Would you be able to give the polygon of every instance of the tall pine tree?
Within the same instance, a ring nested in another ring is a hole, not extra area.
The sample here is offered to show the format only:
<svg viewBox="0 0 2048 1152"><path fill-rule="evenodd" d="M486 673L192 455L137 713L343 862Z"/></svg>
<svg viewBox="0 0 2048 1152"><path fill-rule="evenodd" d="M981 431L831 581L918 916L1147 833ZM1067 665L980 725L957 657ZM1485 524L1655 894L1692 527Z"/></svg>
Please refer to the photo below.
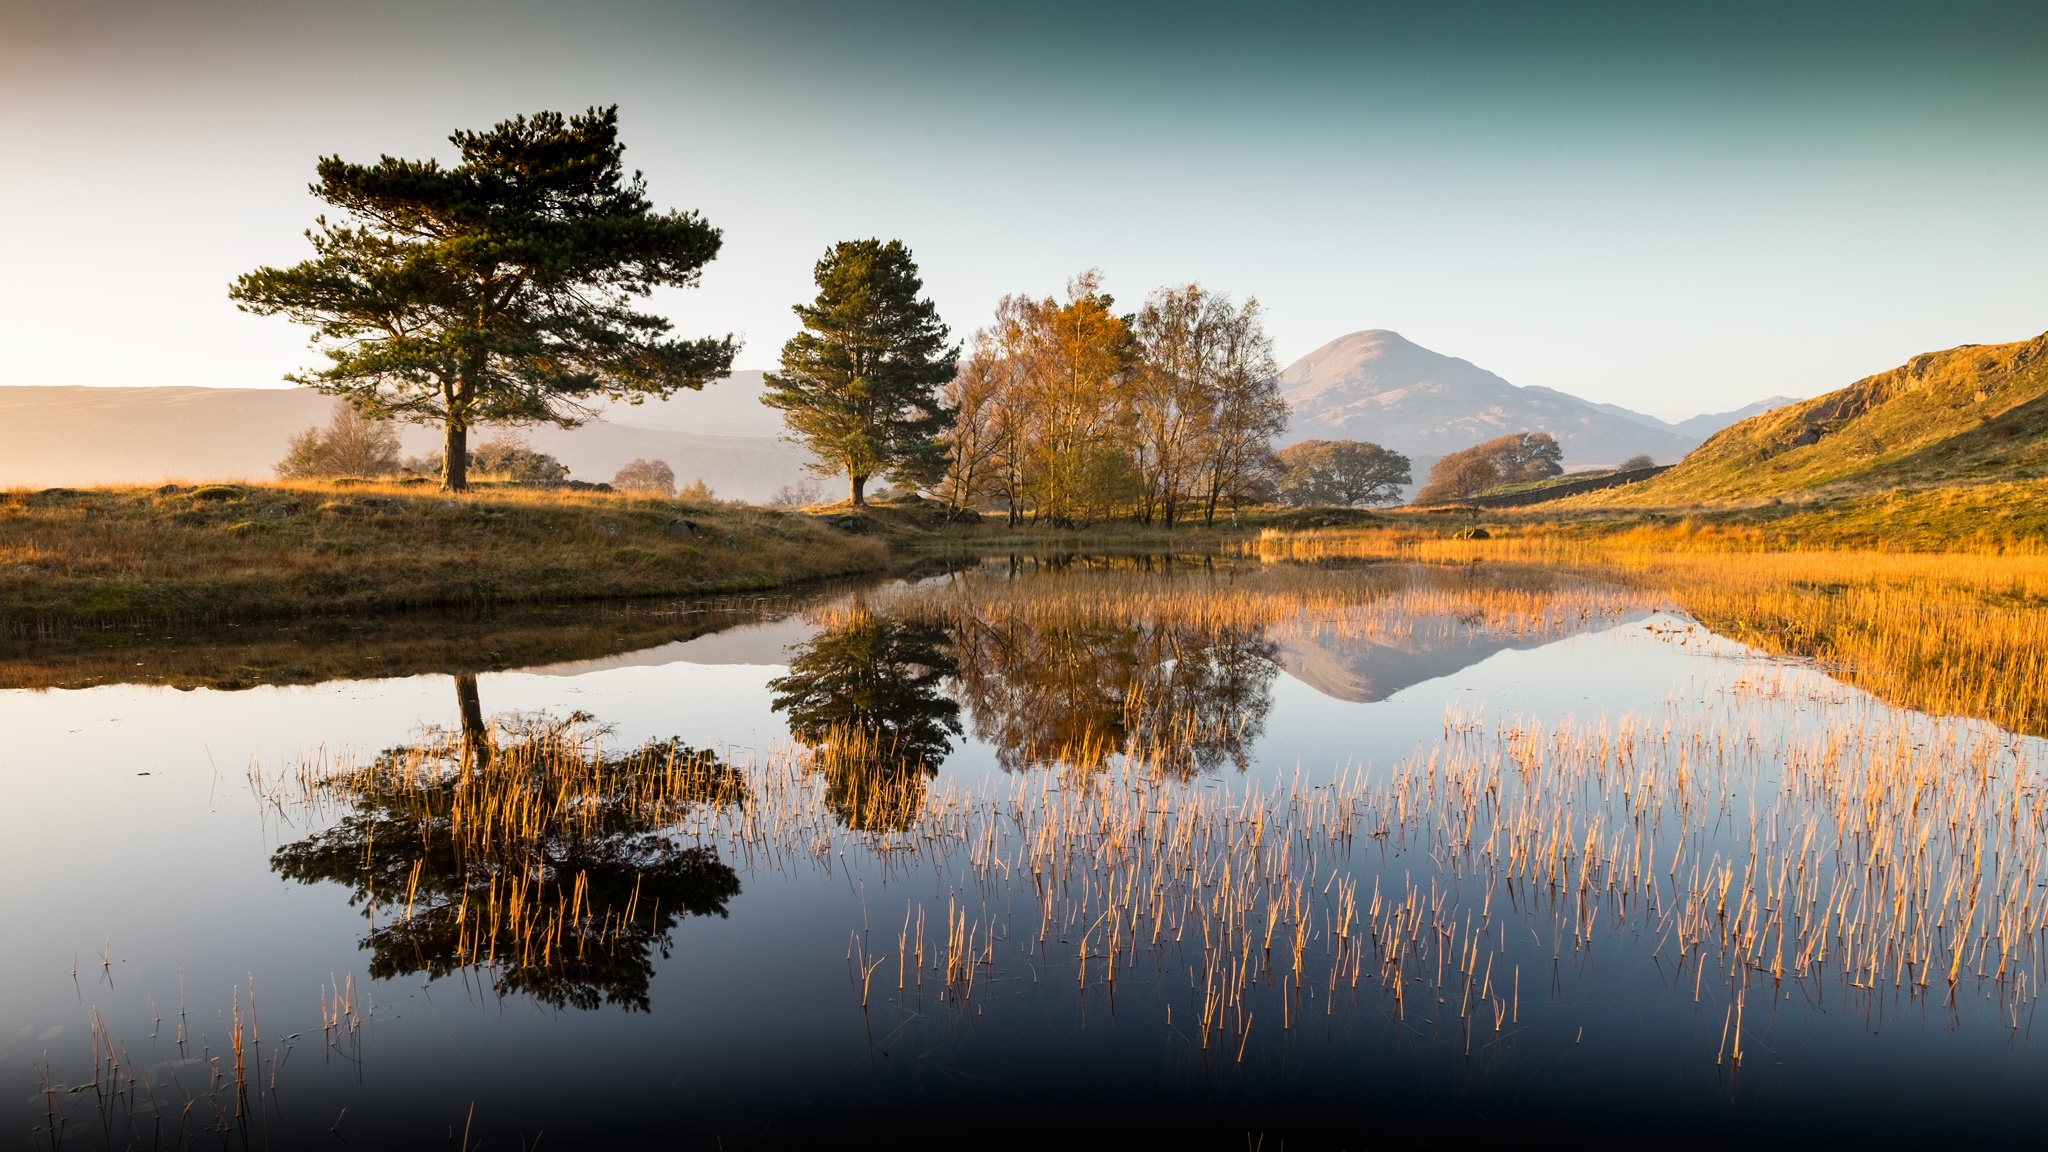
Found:
<svg viewBox="0 0 2048 1152"><path fill-rule="evenodd" d="M768 375L763 403L782 410L787 427L819 458L821 471L846 473L852 505L862 506L869 478L888 474L920 485L937 482L946 465L942 437L952 416L939 398L939 388L953 378L959 349L945 344L949 332L929 299L918 298L923 286L910 251L900 242L872 239L835 243L814 268L819 293L812 304L793 308L806 329L784 344L780 373Z"/></svg>
<svg viewBox="0 0 2048 1152"><path fill-rule="evenodd" d="M321 216L309 234L316 256L289 268L260 268L237 279L229 293L243 309L261 315L280 314L313 327L329 366L287 378L346 398L364 415L444 426L444 487L467 488L468 430L487 423L576 425L595 416L597 399L639 400L701 386L727 373L738 344L732 339L667 340L669 321L628 307L660 286L693 286L721 245L720 233L694 213L653 211L641 174L624 175L615 106L566 118L552 111L505 121L486 132L458 131L450 137L462 157L456 166L384 156L374 165L351 164L335 156L319 160L313 193L347 215L340 224Z"/></svg>

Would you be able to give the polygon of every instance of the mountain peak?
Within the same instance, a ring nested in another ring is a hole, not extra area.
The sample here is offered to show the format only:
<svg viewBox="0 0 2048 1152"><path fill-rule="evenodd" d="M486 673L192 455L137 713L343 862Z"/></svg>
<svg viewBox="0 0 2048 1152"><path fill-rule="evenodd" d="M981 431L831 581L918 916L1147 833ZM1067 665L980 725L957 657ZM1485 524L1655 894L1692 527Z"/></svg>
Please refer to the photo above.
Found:
<svg viewBox="0 0 2048 1152"><path fill-rule="evenodd" d="M1523 389L1468 361L1429 350L1388 329L1368 329L1337 337L1288 366L1280 375L1281 395L1293 411L1286 439L1336 438L1370 440L1410 456L1421 471L1438 456L1512 432L1545 431L1557 436L1571 466L1611 465L1639 452L1674 461L1699 442L1672 430L1652 428L1599 409L1570 395L1548 389Z"/></svg>

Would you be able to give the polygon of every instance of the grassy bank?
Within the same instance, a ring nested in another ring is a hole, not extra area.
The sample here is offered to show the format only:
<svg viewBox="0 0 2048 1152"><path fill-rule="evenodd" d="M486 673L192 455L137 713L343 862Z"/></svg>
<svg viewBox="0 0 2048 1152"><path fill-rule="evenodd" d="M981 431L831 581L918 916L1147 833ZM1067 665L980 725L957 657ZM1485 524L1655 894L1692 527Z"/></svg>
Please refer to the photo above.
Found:
<svg viewBox="0 0 2048 1152"><path fill-rule="evenodd" d="M0 495L0 635L35 635L83 625L137 625L372 613L435 607L559 602L762 590L881 569L889 556L882 542L848 535L815 518L783 512L592 493L489 488L458 497L397 485L242 484L190 488L11 491Z"/></svg>

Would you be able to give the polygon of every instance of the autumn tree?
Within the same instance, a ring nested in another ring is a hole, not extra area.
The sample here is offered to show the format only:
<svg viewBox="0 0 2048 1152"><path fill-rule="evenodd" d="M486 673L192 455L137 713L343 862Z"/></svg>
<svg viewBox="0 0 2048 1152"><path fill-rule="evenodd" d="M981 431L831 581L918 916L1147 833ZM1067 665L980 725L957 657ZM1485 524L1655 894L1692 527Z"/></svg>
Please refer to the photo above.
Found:
<svg viewBox="0 0 2048 1152"><path fill-rule="evenodd" d="M344 215L336 223L321 215L308 233L316 255L290 268L261 267L238 278L229 292L244 310L309 324L329 361L326 368L286 378L350 399L366 416L442 425L444 488L467 488L468 432L483 423L574 426L594 416L599 400L637 401L701 386L727 373L738 344L732 339L670 340L668 320L630 307L658 287L691 287L720 248L720 232L692 212L655 212L640 174L625 175L615 106L568 117L552 112L507 120L484 132L457 131L450 138L461 158L456 164L385 157L369 166L323 157L312 192Z"/></svg>
<svg viewBox="0 0 2048 1152"><path fill-rule="evenodd" d="M611 482L613 488L622 491L651 492L666 496L674 495L676 478L672 467L664 461L639 458L628 463L617 472Z"/></svg>
<svg viewBox="0 0 2048 1152"><path fill-rule="evenodd" d="M377 477L391 475L400 470L400 437L391 424L368 419L346 401L337 401L325 429L311 428L290 438L286 456L274 468L281 479L303 479L345 477Z"/></svg>
<svg viewBox="0 0 2048 1152"><path fill-rule="evenodd" d="M1290 410L1279 395L1278 368L1270 338L1263 329L1261 308L1255 298L1233 310L1225 298L1217 345L1215 375L1216 402L1206 446L1206 481L1205 520L1213 522L1219 503L1227 499L1234 509L1256 494L1273 468L1272 441L1284 431Z"/></svg>
<svg viewBox="0 0 2048 1152"><path fill-rule="evenodd" d="M819 293L811 304L794 306L805 329L784 344L780 372L767 375L763 403L781 410L790 432L818 458L821 470L846 474L852 505L862 507L868 479L892 474L917 486L939 482L946 468L942 438L950 415L937 392L954 374L959 350L946 344L949 333L930 298L919 299L923 285L911 253L901 242L870 239L835 243L813 269Z"/></svg>
<svg viewBox="0 0 2048 1152"><path fill-rule="evenodd" d="M1620 472L1626 472L1652 468L1656 466L1656 460L1648 454L1637 454L1624 460L1618 465L1616 470Z"/></svg>
<svg viewBox="0 0 2048 1152"><path fill-rule="evenodd" d="M1383 505L1398 502L1401 490L1412 481L1410 459L1371 442L1308 440L1278 451L1276 458L1279 470L1278 493L1282 502L1292 506L1338 506Z"/></svg>
<svg viewBox="0 0 2048 1152"><path fill-rule="evenodd" d="M1429 482L1416 496L1416 503L1425 504L1472 497L1506 484L1538 480L1562 474L1562 449L1552 435L1541 432L1509 434L1473 447L1443 456L1432 467Z"/></svg>

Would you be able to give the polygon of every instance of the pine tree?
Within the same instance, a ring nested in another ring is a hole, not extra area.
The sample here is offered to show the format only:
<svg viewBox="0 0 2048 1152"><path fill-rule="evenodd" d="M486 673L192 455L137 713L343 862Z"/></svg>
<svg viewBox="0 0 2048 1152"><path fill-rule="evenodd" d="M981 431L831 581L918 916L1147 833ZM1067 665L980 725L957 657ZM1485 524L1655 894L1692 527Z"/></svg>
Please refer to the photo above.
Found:
<svg viewBox="0 0 2048 1152"><path fill-rule="evenodd" d="M450 137L462 157L457 165L383 157L374 165L351 164L336 156L320 159L313 193L347 215L339 224L321 216L308 234L316 257L289 268L260 268L237 279L229 295L257 315L283 315L312 327L330 363L323 369L286 378L349 398L366 416L441 424L445 431L443 486L454 491L467 487L467 433L481 423L576 425L594 416L597 399L632 400L698 388L728 372L737 345L733 339L666 340L669 322L628 306L660 286L692 286L721 246L720 233L694 213L653 212L641 174L624 175L615 106L566 118L552 111L505 121L486 132L458 131Z"/></svg>
<svg viewBox="0 0 2048 1152"><path fill-rule="evenodd" d="M959 348L945 344L949 333L931 301L918 296L923 286L910 251L901 242L870 239L834 244L814 268L819 293L813 303L793 308L806 329L784 344L780 374L768 374L763 403L781 410L789 430L821 460L821 471L846 473L852 504L862 507L868 479L887 473L917 485L936 483L946 469L942 437L951 418L937 391L954 376Z"/></svg>

